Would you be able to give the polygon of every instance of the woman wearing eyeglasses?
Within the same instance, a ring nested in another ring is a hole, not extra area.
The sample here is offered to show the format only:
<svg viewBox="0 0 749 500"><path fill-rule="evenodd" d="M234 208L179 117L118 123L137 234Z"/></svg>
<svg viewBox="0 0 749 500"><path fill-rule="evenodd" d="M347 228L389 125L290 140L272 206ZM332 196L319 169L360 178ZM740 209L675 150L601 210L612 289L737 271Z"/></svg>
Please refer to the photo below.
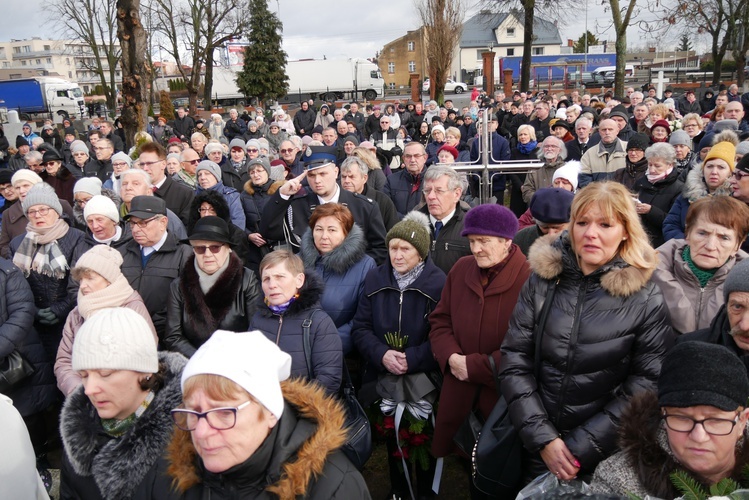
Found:
<svg viewBox="0 0 749 500"><path fill-rule="evenodd" d="M596 469L591 486L592 492L669 499L680 497L685 493L675 488L671 475L676 472L697 482L704 491L724 478L732 478L742 488L747 488L747 479L743 472L749 463L749 447L746 440L749 436L746 424L749 412L746 407L749 388L746 369L738 357L723 346L694 341L679 343L665 356L656 391L650 391L634 396L620 421L620 445L622 450L600 464Z"/></svg>
<svg viewBox="0 0 749 500"><path fill-rule="evenodd" d="M180 354L164 352L158 353L152 330L141 315L131 309L119 307L100 310L88 318L77 333L72 352L72 368L82 378L82 383L67 398L60 417L60 430L65 452L61 469L60 499L125 499L168 498L159 492L168 490L170 480L159 468L159 460L172 436L173 426L170 411L181 403L180 376L187 360Z"/></svg>
<svg viewBox="0 0 749 500"><path fill-rule="evenodd" d="M168 350L179 352L189 358L210 336L217 329L241 332L247 331L252 317L257 307L260 290L254 272L244 267L242 261L231 249L231 241L227 221L215 216L205 216L196 222L188 239L194 253L188 260L180 276L171 284L167 307L167 321L164 344Z"/></svg>
<svg viewBox="0 0 749 500"><path fill-rule="evenodd" d="M339 449L346 440L343 409L317 385L298 379L290 379L292 358L257 331L240 333L217 331L190 359L182 375L183 404L171 412L177 428L167 452L169 480L173 480L173 492L155 492L154 498L179 498L185 500L213 498L270 499L306 498L312 500L366 500L371 498L362 476Z"/></svg>

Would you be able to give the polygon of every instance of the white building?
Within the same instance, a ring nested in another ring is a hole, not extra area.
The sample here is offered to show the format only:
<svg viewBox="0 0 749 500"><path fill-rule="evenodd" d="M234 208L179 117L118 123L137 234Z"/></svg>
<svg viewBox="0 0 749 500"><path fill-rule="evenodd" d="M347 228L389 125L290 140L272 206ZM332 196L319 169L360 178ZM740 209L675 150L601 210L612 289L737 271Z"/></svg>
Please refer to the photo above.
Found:
<svg viewBox="0 0 749 500"><path fill-rule="evenodd" d="M494 13L486 11L482 11L464 22L461 39L453 60L451 73L462 81L472 81L476 70L482 68L482 53L490 51L496 52L495 65L498 58L523 55L523 47L524 33L522 13ZM561 53L562 40L559 31L555 23L540 18L536 16L534 20L534 38L532 48L533 55L556 55Z"/></svg>

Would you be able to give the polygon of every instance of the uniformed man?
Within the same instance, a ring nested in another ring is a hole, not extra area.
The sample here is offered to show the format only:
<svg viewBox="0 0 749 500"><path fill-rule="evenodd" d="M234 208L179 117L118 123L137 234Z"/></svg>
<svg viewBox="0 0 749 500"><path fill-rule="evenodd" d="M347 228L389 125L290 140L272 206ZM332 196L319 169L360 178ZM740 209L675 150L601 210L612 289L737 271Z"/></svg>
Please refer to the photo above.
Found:
<svg viewBox="0 0 749 500"><path fill-rule="evenodd" d="M364 232L367 242L366 253L374 258L378 265L383 263L387 256L386 233L379 207L372 199L342 189L337 183L339 168L335 165L337 148L324 146L311 146L306 149L304 158L306 170L300 175L287 181L283 185L271 198L266 205L261 222L260 233L264 235L268 241L278 241L291 244L295 251L299 251L299 242L303 234L308 228L308 220L316 206L326 203L340 203L347 206L351 212L355 221ZM306 177L310 190L303 189L302 181Z"/></svg>

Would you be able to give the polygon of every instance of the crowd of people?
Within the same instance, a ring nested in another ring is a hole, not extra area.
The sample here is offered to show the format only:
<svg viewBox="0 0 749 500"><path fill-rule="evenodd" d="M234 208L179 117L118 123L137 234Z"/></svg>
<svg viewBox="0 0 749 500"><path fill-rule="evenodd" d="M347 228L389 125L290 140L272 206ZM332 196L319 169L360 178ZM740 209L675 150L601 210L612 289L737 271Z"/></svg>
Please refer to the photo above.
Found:
<svg viewBox="0 0 749 500"><path fill-rule="evenodd" d="M370 421L371 434L386 443L390 499L436 498L444 456L470 460L463 434L470 417L487 419L502 397L523 447L521 486L548 472L562 481L584 479L600 494L679 497L669 474L680 472L706 488L728 477L741 484L749 449L744 448L749 390L749 259L744 251L749 227L749 132L742 98L733 86L700 99L690 89L677 99L668 88L664 99L628 87L621 96L514 92L472 96L469 107L416 102L370 105L303 102L291 117L287 110L216 113L205 123L180 108L174 121L159 117L130 141L116 124L96 118L88 131L26 123L0 170L0 314L0 358L19 359L33 369L4 389L24 422L31 443L21 442L47 488L52 484L47 453L62 442L61 498L370 498L362 474L342 450L348 439L341 391L352 382ZM487 134L492 160L539 160L536 168L495 178L492 202L479 203L478 185L453 166L481 162L481 134ZM471 498L490 498L468 481ZM19 475L18 487L39 488Z"/></svg>

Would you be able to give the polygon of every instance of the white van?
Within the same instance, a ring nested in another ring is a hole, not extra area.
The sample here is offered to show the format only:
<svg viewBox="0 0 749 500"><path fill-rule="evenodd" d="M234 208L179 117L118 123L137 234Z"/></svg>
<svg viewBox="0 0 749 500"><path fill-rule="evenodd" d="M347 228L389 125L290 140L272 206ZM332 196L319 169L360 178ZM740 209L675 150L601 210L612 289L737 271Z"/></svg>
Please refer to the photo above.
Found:
<svg viewBox="0 0 749 500"><path fill-rule="evenodd" d="M606 73L615 73L616 69L616 66L603 66L596 69L592 72L598 74L601 76L605 76ZM625 64L625 78L628 78L634 76L634 66L630 64Z"/></svg>

